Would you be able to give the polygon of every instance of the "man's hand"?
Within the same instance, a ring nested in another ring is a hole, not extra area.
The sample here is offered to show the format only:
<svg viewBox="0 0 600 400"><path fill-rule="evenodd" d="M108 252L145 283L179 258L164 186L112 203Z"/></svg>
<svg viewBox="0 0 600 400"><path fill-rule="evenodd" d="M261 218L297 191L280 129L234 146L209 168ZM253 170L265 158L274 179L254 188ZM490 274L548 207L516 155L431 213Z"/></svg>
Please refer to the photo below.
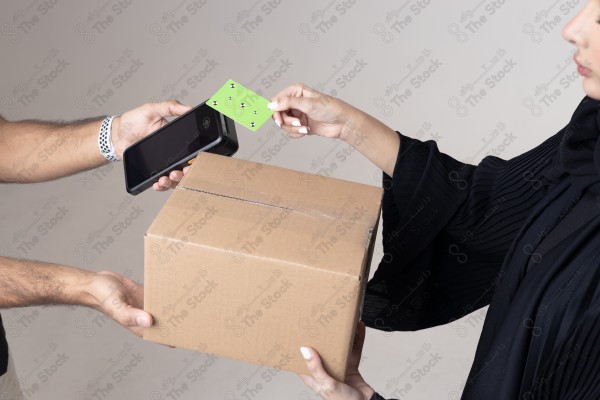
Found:
<svg viewBox="0 0 600 400"><path fill-rule="evenodd" d="M114 272L107 271L104 271L93 274L85 289L88 294L88 299L89 305L97 309L110 317L117 322L137 335L142 336L144 326L149 328L152 324L152 316L143 310L143 286L142 286L127 278Z"/></svg>
<svg viewBox="0 0 600 400"><path fill-rule="evenodd" d="M153 184L153 190L158 191L165 191L170 189L174 189L179 183L180 181L187 172L189 168L189 165L182 170L175 170L170 173L168 177L164 176L160 177L158 181Z"/></svg>
<svg viewBox="0 0 600 400"><path fill-rule="evenodd" d="M79 305L91 307L103 312L123 326L141 337L142 328L152 326L152 316L143 310L143 287L131 280L117 273L105 271L101 272L93 272L74 267L16 258L0 257L0 308L58 304Z"/></svg>
<svg viewBox="0 0 600 400"><path fill-rule="evenodd" d="M111 132L112 140L118 158L122 159L124 150L141 139L168 123L166 118L172 116L179 116L189 111L192 107L184 105L175 100L169 100L160 102L144 104L136 108L126 112L122 115L113 119Z"/></svg>
<svg viewBox="0 0 600 400"><path fill-rule="evenodd" d="M100 152L98 145L98 136L103 118L62 123L29 120L9 122L0 117L0 182L25 183L47 181L105 165L107 161ZM122 159L124 150L128 147L167 123L166 117L180 115L190 110L190 106L185 106L174 100L153 103L148 103L126 112L121 116L114 118L112 122L111 139L118 157Z"/></svg>
<svg viewBox="0 0 600 400"><path fill-rule="evenodd" d="M326 400L369 400L375 392L364 380L358 370L365 336L365 326L363 322L359 322L356 332L353 349L351 354L345 379L345 383L337 381L328 374L324 369L320 358L317 352L313 349L305 347L301 348L301 352L306 361L308 368L313 376L299 375L305 384L311 388L320 396Z"/></svg>
<svg viewBox="0 0 600 400"><path fill-rule="evenodd" d="M125 149L158 129L168 123L165 117L174 116L179 116L189 111L192 107L184 105L175 100L169 100L167 101L152 103L148 103L127 112L113 120L112 135L112 139L118 159L122 159ZM176 187L186 170L182 171L177 170L171 172L169 176L164 176L154 183L153 187L155 191L164 191Z"/></svg>

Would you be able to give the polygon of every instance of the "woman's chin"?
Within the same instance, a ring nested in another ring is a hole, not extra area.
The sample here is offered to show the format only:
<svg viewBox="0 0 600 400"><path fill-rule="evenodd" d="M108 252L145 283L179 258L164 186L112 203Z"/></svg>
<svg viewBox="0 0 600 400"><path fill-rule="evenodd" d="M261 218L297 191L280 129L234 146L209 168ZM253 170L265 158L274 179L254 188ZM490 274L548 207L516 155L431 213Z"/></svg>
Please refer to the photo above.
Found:
<svg viewBox="0 0 600 400"><path fill-rule="evenodd" d="M587 96L596 100L600 100L600 82L596 82L591 81L591 79L592 78L584 78L583 85L583 89ZM591 82L588 82L589 79Z"/></svg>

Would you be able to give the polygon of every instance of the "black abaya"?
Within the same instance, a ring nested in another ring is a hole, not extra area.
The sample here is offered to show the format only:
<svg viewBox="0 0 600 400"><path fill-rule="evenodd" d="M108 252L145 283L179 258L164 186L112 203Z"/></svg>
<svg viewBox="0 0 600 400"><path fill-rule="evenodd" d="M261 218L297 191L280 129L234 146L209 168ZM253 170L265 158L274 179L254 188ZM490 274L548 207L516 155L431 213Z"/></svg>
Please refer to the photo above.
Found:
<svg viewBox="0 0 600 400"><path fill-rule="evenodd" d="M362 317L368 326L383 330L417 330L448 323L490 303L481 337L462 399L600 399L600 389L600 325L600 179L599 102L586 97L576 110L570 123L560 132L529 152L508 161L488 156L477 166L465 165L439 152L434 142L422 142L403 136L393 178L384 174L383 238L385 255L367 289Z"/></svg>

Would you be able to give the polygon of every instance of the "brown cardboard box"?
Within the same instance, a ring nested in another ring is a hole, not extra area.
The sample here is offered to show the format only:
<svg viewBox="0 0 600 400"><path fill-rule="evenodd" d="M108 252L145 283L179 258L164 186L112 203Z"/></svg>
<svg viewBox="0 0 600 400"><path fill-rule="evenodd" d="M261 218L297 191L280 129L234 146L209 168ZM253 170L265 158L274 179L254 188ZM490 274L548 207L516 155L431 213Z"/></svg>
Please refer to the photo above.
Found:
<svg viewBox="0 0 600 400"><path fill-rule="evenodd" d="M381 188L205 153L200 155L159 213L145 235L145 309L155 317L155 326L144 331L144 339L175 346L187 348L299 373L308 373L299 350L300 346L312 346L321 354L326 368L336 379L343 380L360 310L378 224L382 194Z"/></svg>

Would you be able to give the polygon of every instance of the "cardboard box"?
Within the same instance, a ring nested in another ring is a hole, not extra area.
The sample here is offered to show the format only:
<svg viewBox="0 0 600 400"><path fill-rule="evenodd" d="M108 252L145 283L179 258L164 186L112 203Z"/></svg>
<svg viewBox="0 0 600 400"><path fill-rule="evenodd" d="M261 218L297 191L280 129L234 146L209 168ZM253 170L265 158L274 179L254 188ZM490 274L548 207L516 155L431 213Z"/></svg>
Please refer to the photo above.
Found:
<svg viewBox="0 0 600 400"><path fill-rule="evenodd" d="M380 188L211 154L203 152L174 191L148 230L145 237L145 309L155 317L155 326L144 331L144 339L195 350L298 373L309 373L299 351L300 346L312 346L320 353L330 374L343 381L361 306L379 220L382 192Z"/></svg>

